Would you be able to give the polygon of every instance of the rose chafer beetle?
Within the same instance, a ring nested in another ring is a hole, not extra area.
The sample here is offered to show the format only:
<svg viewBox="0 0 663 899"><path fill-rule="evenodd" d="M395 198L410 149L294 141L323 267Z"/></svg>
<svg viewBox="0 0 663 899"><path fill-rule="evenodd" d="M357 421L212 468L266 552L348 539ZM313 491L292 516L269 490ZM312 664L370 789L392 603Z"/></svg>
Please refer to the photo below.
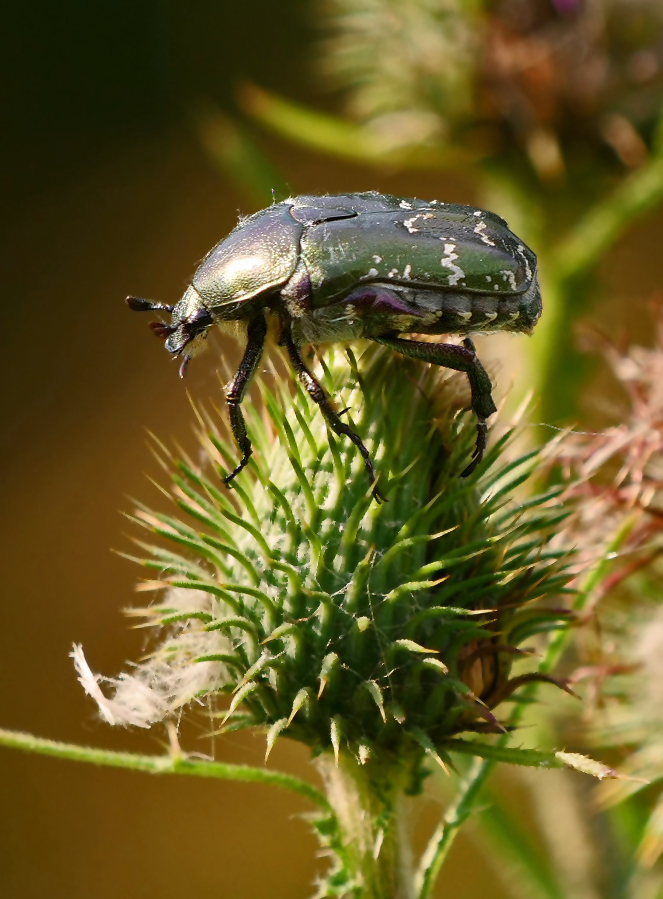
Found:
<svg viewBox="0 0 663 899"><path fill-rule="evenodd" d="M504 331L531 333L541 313L541 299L536 274L536 257L496 214L468 206L396 197L368 192L330 196L304 196L288 199L241 220L236 228L207 254L178 305L170 306L129 296L126 303L135 311L162 310L172 314L171 323L151 322L153 332L164 339L167 351L182 358L180 374L203 345L210 326L233 322L244 325L247 346L235 377L224 387L233 436L242 455L239 465L223 479L227 486L248 463L252 449L240 406L260 360L267 332L266 311L277 316L281 341L301 382L335 434L347 436L359 449L376 496L376 476L372 460L360 437L341 419L301 356L302 345L370 339L409 357L467 373L471 392L471 405L477 419L478 435L471 462L461 476L473 473L486 448L487 419L495 410L489 377L478 359L468 334ZM403 334L439 335L456 334L464 338L461 345L404 339Z"/></svg>

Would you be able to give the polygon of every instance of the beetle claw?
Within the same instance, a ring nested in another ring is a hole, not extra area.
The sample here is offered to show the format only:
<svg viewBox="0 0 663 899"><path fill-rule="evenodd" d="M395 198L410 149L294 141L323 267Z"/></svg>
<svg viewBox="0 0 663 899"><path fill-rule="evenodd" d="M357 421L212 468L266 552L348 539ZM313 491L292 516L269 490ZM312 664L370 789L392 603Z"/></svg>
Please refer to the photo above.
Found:
<svg viewBox="0 0 663 899"><path fill-rule="evenodd" d="M487 444L487 423L483 420L477 420L477 439L471 462L459 476L464 478L470 476L475 470L482 460Z"/></svg>
<svg viewBox="0 0 663 899"><path fill-rule="evenodd" d="M247 457L242 459L239 465L232 471L222 479L224 484L227 488L232 489L232 482L235 478L244 468L249 461L249 457Z"/></svg>
<svg viewBox="0 0 663 899"><path fill-rule="evenodd" d="M377 480L372 484L372 495L375 500L379 505L388 501L387 497L383 494L379 487Z"/></svg>

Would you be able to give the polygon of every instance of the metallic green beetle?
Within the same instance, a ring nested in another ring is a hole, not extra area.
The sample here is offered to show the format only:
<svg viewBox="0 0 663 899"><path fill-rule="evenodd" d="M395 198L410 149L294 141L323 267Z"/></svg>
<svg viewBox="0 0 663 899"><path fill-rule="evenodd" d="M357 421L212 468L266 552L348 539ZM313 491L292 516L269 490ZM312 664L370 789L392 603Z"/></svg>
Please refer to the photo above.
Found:
<svg viewBox="0 0 663 899"><path fill-rule="evenodd" d="M402 198L370 192L331 196L302 196L285 200L240 221L231 234L214 247L200 265L180 302L173 307L129 296L127 302L134 311L163 310L173 314L171 323L153 322L150 328L166 341L166 350L183 359L179 374L203 344L210 325L240 321L246 327L246 348L237 373L225 389L233 435L243 458L224 480L227 486L248 463L252 450L240 406L261 356L267 331L266 310L280 321L280 339L302 383L336 435L345 435L358 447L377 498L375 469L363 441L340 417L301 357L301 345L371 339L410 357L467 373L478 432L472 460L461 476L470 475L482 459L486 444L486 420L495 410L490 379L478 359L469 333L507 331L530 333L541 314L541 299L536 274L536 257L496 214L468 206ZM410 334L457 334L464 337L461 345L408 340L399 335Z"/></svg>

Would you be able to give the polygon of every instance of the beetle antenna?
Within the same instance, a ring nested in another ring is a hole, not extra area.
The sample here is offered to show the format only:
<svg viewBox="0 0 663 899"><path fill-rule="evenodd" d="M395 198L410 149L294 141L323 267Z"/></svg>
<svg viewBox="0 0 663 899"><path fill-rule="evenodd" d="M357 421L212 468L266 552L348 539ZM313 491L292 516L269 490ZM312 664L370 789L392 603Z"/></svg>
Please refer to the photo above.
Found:
<svg viewBox="0 0 663 899"><path fill-rule="evenodd" d="M176 330L175 326L162 323L162 322L155 321L149 323L149 326L152 331L158 338L165 339L169 336Z"/></svg>
<svg viewBox="0 0 663 899"><path fill-rule="evenodd" d="M148 300L132 296L128 296L125 301L132 311L140 312L147 311L164 311L172 313L174 309L174 305L169 305L158 303L154 303Z"/></svg>

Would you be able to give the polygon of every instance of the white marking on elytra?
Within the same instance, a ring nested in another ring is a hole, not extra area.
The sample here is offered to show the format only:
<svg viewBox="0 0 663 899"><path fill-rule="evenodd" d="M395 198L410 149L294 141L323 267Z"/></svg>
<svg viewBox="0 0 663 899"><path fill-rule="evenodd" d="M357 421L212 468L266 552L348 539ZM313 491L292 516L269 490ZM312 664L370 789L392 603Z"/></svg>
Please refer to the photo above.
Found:
<svg viewBox="0 0 663 899"><path fill-rule="evenodd" d="M525 266L526 272L526 276L529 282L532 277L532 271L523 246L519 244L516 248L516 250L523 260Z"/></svg>
<svg viewBox="0 0 663 899"><path fill-rule="evenodd" d="M378 255L373 255L372 258L374 262L379 264L380 263L382 262L382 257Z"/></svg>
<svg viewBox="0 0 663 899"><path fill-rule="evenodd" d="M485 313L486 323L495 320L493 319L497 318L498 313L496 312L487 312Z"/></svg>
<svg viewBox="0 0 663 899"><path fill-rule="evenodd" d="M514 292L517 288L515 276L513 272L509 270L501 270L500 272L504 281L508 281L510 287Z"/></svg>
<svg viewBox="0 0 663 899"><path fill-rule="evenodd" d="M413 207L409 202L408 204L405 200L401 200L399 204L401 208L411 210L409 209L413 209Z"/></svg>
<svg viewBox="0 0 663 899"><path fill-rule="evenodd" d="M485 276L487 282L492 282L492 276L488 275Z"/></svg>
<svg viewBox="0 0 663 899"><path fill-rule="evenodd" d="M398 276L398 269L393 267L387 275L388 278L393 278Z"/></svg>
<svg viewBox="0 0 663 899"><path fill-rule="evenodd" d="M494 291L495 290L499 290L500 289L500 285L497 283L496 282L493 286Z"/></svg>
<svg viewBox="0 0 663 899"><path fill-rule="evenodd" d="M470 320L472 316L472 312L468 311L463 312L463 311L454 312L458 318L466 322Z"/></svg>
<svg viewBox="0 0 663 899"><path fill-rule="evenodd" d="M509 316L507 320L507 323L511 323L516 321L519 317L520 315L520 311L516 311L514 312L509 314Z"/></svg>
<svg viewBox="0 0 663 899"><path fill-rule="evenodd" d="M413 225L418 219L425 220L434 217L433 213L420 213L408 219L404 220L404 225L411 234L420 230Z"/></svg>
<svg viewBox="0 0 663 899"><path fill-rule="evenodd" d="M455 243L445 243L444 248L445 255L441 260L441 265L449 269L451 273L448 277L448 286L456 286L461 280L465 278L465 273L463 269L454 262L459 258L458 254L453 251L457 248Z"/></svg>
<svg viewBox="0 0 663 899"><path fill-rule="evenodd" d="M482 221L473 229L474 233L478 234L481 240L485 245L490 246L495 246L495 242L491 240L483 233L487 227L486 223Z"/></svg>
<svg viewBox="0 0 663 899"><path fill-rule="evenodd" d="M482 210L475 210L473 213L474 216L480 216L483 214Z"/></svg>
<svg viewBox="0 0 663 899"><path fill-rule="evenodd" d="M407 264L403 272L402 278L405 280L410 279L411 275L411 264Z"/></svg>
<svg viewBox="0 0 663 899"><path fill-rule="evenodd" d="M367 273L365 277L374 277L378 276L378 270L374 268L370 268Z"/></svg>

